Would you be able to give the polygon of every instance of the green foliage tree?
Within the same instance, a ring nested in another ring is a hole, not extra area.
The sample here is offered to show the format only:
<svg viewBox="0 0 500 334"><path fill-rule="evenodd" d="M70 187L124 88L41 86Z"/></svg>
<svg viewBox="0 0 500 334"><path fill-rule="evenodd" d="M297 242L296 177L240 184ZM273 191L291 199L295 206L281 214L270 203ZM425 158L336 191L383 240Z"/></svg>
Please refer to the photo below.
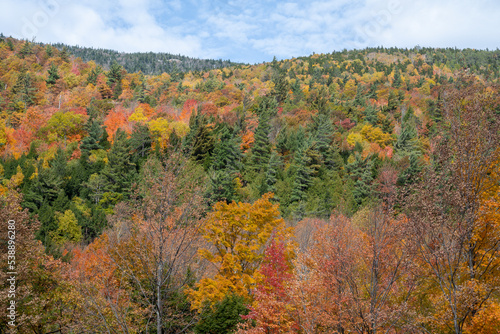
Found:
<svg viewBox="0 0 500 334"><path fill-rule="evenodd" d="M210 178L209 199L211 203L215 203L225 199L228 203L233 200L235 192L235 184L234 180L238 171L241 170L241 152L238 143L238 138L232 133L228 127L224 125L220 131L213 152L212 164L209 172Z"/></svg>
<svg viewBox="0 0 500 334"><path fill-rule="evenodd" d="M106 179L107 184L105 189L110 192L124 193L127 197L130 192L132 183L136 175L136 171L135 164L132 163L131 155L130 142L125 132L119 129L116 133L114 142L108 154L108 162L101 173Z"/></svg>
<svg viewBox="0 0 500 334"><path fill-rule="evenodd" d="M251 169L256 172L263 170L267 164L269 160L271 151L271 144L269 139L270 127L270 111L266 110L261 111L259 118L259 123L255 131L254 138L255 140L251 149L250 166Z"/></svg>
<svg viewBox="0 0 500 334"><path fill-rule="evenodd" d="M58 75L58 70L57 66L53 63L51 63L51 65L48 71L48 77L46 81L48 85L54 85L56 82L60 77L59 73Z"/></svg>
<svg viewBox="0 0 500 334"><path fill-rule="evenodd" d="M208 306L202 311L200 320L194 328L195 333L202 334L223 334L235 332L238 324L243 322L242 315L246 315L250 312L245 305L246 300L242 297L235 294L228 294L223 300L216 303L212 306Z"/></svg>

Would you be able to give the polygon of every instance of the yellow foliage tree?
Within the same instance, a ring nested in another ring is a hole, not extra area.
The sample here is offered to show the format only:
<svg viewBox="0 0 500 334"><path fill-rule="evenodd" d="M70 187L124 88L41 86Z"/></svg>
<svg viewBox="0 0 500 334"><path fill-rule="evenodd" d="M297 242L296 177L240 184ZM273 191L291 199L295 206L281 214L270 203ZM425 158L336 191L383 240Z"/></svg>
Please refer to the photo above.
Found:
<svg viewBox="0 0 500 334"><path fill-rule="evenodd" d="M378 127L374 127L371 125L364 125L360 132L366 140L370 142L371 143L375 143L379 145L383 148L391 143L393 139L392 138L389 133L385 133Z"/></svg>
<svg viewBox="0 0 500 334"><path fill-rule="evenodd" d="M202 230L205 239L211 243L213 247L199 250L199 256L215 265L218 271L214 278L204 278L192 289L188 293L194 309L200 309L207 304L212 304L223 299L227 293L232 292L251 300L250 292L257 282L256 271L260 265L266 248L273 238L288 240L292 232L291 228L287 228L284 221L281 217L278 209L279 205L271 203L273 193L267 193L254 203L231 203L219 202L214 207L214 211L209 214L207 222Z"/></svg>

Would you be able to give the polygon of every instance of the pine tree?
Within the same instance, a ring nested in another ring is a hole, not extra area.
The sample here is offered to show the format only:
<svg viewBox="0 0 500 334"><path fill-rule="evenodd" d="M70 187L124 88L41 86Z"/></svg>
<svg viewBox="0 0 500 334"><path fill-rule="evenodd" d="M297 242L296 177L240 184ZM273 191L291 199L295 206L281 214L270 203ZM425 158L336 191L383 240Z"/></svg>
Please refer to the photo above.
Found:
<svg viewBox="0 0 500 334"><path fill-rule="evenodd" d="M419 151L414 150L410 152L407 156L408 162L408 167L403 170L399 173L397 181L399 185L409 185L414 183L418 181L418 175L422 172L423 168L423 164L421 160L421 155Z"/></svg>
<svg viewBox="0 0 500 334"><path fill-rule="evenodd" d="M377 111L373 105L369 105L366 107L364 112L365 116L364 120L374 126L377 124L378 120L378 118Z"/></svg>
<svg viewBox="0 0 500 334"><path fill-rule="evenodd" d="M212 168L215 170L224 170L235 171L241 169L240 163L241 157L241 151L239 147L237 138L231 131L226 124L223 124L219 131L217 143L214 146L212 161Z"/></svg>
<svg viewBox="0 0 500 334"><path fill-rule="evenodd" d="M218 334L233 333L236 329L239 323L243 322L242 315L246 315L249 312L245 305L246 301L244 298L235 294L228 294L222 301L218 302L213 306L207 306L201 314L201 318L194 328L194 332L198 334L203 334L207 333Z"/></svg>
<svg viewBox="0 0 500 334"><path fill-rule="evenodd" d="M268 192L276 193L276 187L278 172L282 167L282 163L280 155L276 151L272 151L268 164L266 171L265 178L260 190L260 196ZM279 200L276 195L274 199Z"/></svg>
<svg viewBox="0 0 500 334"><path fill-rule="evenodd" d="M220 131L218 140L214 148L212 156L212 164L209 172L210 178L209 201L213 203L223 200L229 203L233 200L235 192L235 184L234 180L236 176L236 172L241 170L240 159L241 161L241 152L238 144L237 139L227 126L223 125Z"/></svg>
<svg viewBox="0 0 500 334"><path fill-rule="evenodd" d="M147 158L152 146L152 140L148 126L140 123L134 124L132 135L130 139L131 148L133 153L133 160L136 164L141 161Z"/></svg>
<svg viewBox="0 0 500 334"><path fill-rule="evenodd" d="M270 157L271 149L271 144L269 139L270 127L270 119L269 110L262 110L259 117L259 123L256 129L254 136L254 143L251 150L251 156L250 163L251 169L257 172L264 169L268 162Z"/></svg>
<svg viewBox="0 0 500 334"><path fill-rule="evenodd" d="M214 148L214 139L212 135L212 131L210 130L208 125L202 124L198 127L193 143L192 155L195 160L201 162L206 170L210 165L211 154Z"/></svg>
<svg viewBox="0 0 500 334"><path fill-rule="evenodd" d="M101 67L99 66L95 66L97 67L92 68L88 75L87 80L87 84L91 84L95 86L97 84L97 80L99 75L103 71Z"/></svg>
<svg viewBox="0 0 500 334"><path fill-rule="evenodd" d="M124 68L120 65L115 61L114 61L110 68L110 69L106 75L107 75L108 79L107 84L112 88L113 92L113 98L116 99L119 97L122 92L122 90L121 81L123 76L122 72Z"/></svg>
<svg viewBox="0 0 500 334"><path fill-rule="evenodd" d="M61 51L59 55L64 62L69 62L70 60L69 58L70 56L68 48L65 46L64 46Z"/></svg>
<svg viewBox="0 0 500 334"><path fill-rule="evenodd" d="M313 172L308 166L309 161L305 151L309 148L303 145L296 154L294 158L294 165L296 169L294 181L292 187L292 192L290 200L292 202L299 202L305 200L305 192L309 186L311 180L311 176Z"/></svg>
<svg viewBox="0 0 500 334"><path fill-rule="evenodd" d="M54 174L59 176L63 182L66 175L67 169L67 164L68 158L66 152L60 147L57 148L56 154L54 158L51 162L51 170Z"/></svg>
<svg viewBox="0 0 500 334"><path fill-rule="evenodd" d="M101 126L99 122L94 120L90 122L90 127L88 131L88 136L83 139L80 145L81 155L81 159L86 161L90 155L91 150L95 150L102 149L102 146L98 143L102 135L102 130Z"/></svg>
<svg viewBox="0 0 500 334"><path fill-rule="evenodd" d="M55 64L53 63L51 63L51 65L48 71L48 78L46 81L48 85L54 85L56 82L60 77L59 73L58 75L58 70Z"/></svg>
<svg viewBox="0 0 500 334"><path fill-rule="evenodd" d="M289 90L290 90L290 86L287 79L287 71L276 64L273 68L273 72L272 80L275 84L274 89L272 94L276 99L279 104L287 99Z"/></svg>
<svg viewBox="0 0 500 334"><path fill-rule="evenodd" d="M24 69L20 71L16 83L12 89L12 93L15 94L17 99L24 104L25 108L26 108L34 104L35 92L36 89L33 86L33 76Z"/></svg>
<svg viewBox="0 0 500 334"><path fill-rule="evenodd" d="M108 155L108 163L101 173L107 178L107 189L109 192L124 193L127 197L130 191L132 182L136 174L135 165L131 162L130 143L126 133L120 129L116 133L114 142Z"/></svg>
<svg viewBox="0 0 500 334"><path fill-rule="evenodd" d="M365 199L369 198L372 192L373 170L373 161L369 160L366 165L361 175L355 182L353 192L354 198L357 204L360 205L365 201Z"/></svg>
<svg viewBox="0 0 500 334"><path fill-rule="evenodd" d="M398 67L396 67L394 71L395 71L394 76L394 77L392 85L395 88L399 88L401 85L402 84L401 75Z"/></svg>
<svg viewBox="0 0 500 334"><path fill-rule="evenodd" d="M53 55L53 49L51 45L49 44L47 44L45 50L47 57L52 57Z"/></svg>
<svg viewBox="0 0 500 334"><path fill-rule="evenodd" d="M317 150L323 155L323 158L325 158L328 150L332 142L333 129L333 125L329 116L325 113L321 113L316 116L312 117L312 122L309 128L310 133L312 142Z"/></svg>
<svg viewBox="0 0 500 334"><path fill-rule="evenodd" d="M402 129L400 134L394 147L399 152L404 152L408 153L415 150L418 150L418 138L416 126L416 118L414 114L413 108L410 106L405 114L404 114L402 122Z"/></svg>

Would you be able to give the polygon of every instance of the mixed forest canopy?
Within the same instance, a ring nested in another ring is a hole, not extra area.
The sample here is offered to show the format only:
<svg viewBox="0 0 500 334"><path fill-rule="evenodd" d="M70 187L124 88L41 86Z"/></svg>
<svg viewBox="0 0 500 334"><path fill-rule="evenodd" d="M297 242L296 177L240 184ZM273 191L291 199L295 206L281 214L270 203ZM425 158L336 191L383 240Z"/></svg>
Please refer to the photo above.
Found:
<svg viewBox="0 0 500 334"><path fill-rule="evenodd" d="M0 35L0 199L2 263L7 263L7 220L18 222L18 331L24 333L383 333L495 333L500 331L500 107L499 99L500 51L421 48L373 48L314 55L254 65L194 59L164 54L121 54L113 51L39 44ZM10 331L7 317L0 317L0 332ZM2 292L7 290L7 269L2 266ZM7 294L0 294L2 305L9 302Z"/></svg>
<svg viewBox="0 0 500 334"><path fill-rule="evenodd" d="M171 74L179 72L198 71L208 71L213 69L234 66L238 64L228 60L200 59L166 53L140 52L131 53L119 52L113 50L75 46L71 46L59 43L56 43L51 45L61 51L64 49L70 54L85 61L94 61L99 65L107 69L111 67L115 61L120 65L128 72L140 72L151 75L158 75L163 73L167 73Z"/></svg>

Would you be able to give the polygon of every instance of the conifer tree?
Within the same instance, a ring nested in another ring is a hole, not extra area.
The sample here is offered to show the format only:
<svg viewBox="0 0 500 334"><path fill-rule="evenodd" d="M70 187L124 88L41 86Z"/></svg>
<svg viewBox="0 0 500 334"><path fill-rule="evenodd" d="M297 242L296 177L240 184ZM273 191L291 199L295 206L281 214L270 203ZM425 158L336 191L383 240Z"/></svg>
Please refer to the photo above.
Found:
<svg viewBox="0 0 500 334"><path fill-rule="evenodd" d="M260 190L260 196L268 192L276 193L276 187L278 172L282 167L282 163L280 155L276 151L272 151L266 171L264 181ZM276 195L275 199L279 200Z"/></svg>
<svg viewBox="0 0 500 334"><path fill-rule="evenodd" d="M250 165L252 169L257 172L264 169L268 162L270 157L271 149L271 144L269 139L270 127L269 120L270 122L270 111L266 109L262 110L259 116L259 123L256 129L254 136L254 143L251 150L251 154Z"/></svg>
<svg viewBox="0 0 500 334"><path fill-rule="evenodd" d="M48 85L54 85L56 82L60 77L59 73L58 75L58 70L55 64L53 63L51 63L51 65L48 71L48 77L46 81Z"/></svg>
<svg viewBox="0 0 500 334"><path fill-rule="evenodd" d="M369 198L372 192L373 172L373 160L368 160L364 169L362 172L361 177L356 180L354 186L353 192L354 198L359 206L365 201L365 199Z"/></svg>
<svg viewBox="0 0 500 334"><path fill-rule="evenodd" d="M107 190L110 192L125 193L123 194L128 195L130 191L131 185L136 173L135 166L131 161L130 147L130 143L126 133L120 129L116 133L114 142L108 155L108 163L101 173L107 178Z"/></svg>
<svg viewBox="0 0 500 334"><path fill-rule="evenodd" d="M413 108L410 106L405 114L404 114L402 122L402 129L397 141L395 145L395 149L400 152L404 152L409 153L415 150L418 150L418 141L416 125L416 118L414 114Z"/></svg>
<svg viewBox="0 0 500 334"><path fill-rule="evenodd" d="M148 126L146 124L136 123L134 125L132 134L130 140L131 147L133 154L133 161L137 164L141 160L145 160L148 156L149 151L151 150L152 144L152 140Z"/></svg>
<svg viewBox="0 0 500 334"><path fill-rule="evenodd" d="M303 145L296 154L294 158L294 163L296 170L295 174L295 178L292 187L291 202L299 202L305 200L305 192L310 184L311 178L313 171L308 166L308 157L306 153L307 148L306 145Z"/></svg>
<svg viewBox="0 0 500 334"><path fill-rule="evenodd" d="M103 132L100 124L95 120L90 122L90 127L88 131L88 135L82 141L80 145L81 155L81 159L86 161L90 155L90 151L95 150L102 149L102 145L98 144Z"/></svg>
<svg viewBox="0 0 500 334"><path fill-rule="evenodd" d="M241 169L240 163L241 157L241 152L237 142L237 139L227 126L223 125L213 151L212 160L212 164L209 172L210 180L209 199L211 203L215 203L219 201L224 200L229 203L233 200L235 189L235 184L234 180L237 172Z"/></svg>

